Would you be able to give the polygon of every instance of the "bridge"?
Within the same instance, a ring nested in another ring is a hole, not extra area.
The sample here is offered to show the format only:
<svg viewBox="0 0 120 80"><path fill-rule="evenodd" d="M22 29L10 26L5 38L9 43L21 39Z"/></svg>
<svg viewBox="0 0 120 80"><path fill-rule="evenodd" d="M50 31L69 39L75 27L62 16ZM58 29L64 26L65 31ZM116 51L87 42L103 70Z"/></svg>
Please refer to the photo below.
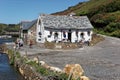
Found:
<svg viewBox="0 0 120 80"><path fill-rule="evenodd" d="M20 32L16 32L18 31L14 32L6 32L3 34L8 35L15 36L19 36L20 34Z"/></svg>

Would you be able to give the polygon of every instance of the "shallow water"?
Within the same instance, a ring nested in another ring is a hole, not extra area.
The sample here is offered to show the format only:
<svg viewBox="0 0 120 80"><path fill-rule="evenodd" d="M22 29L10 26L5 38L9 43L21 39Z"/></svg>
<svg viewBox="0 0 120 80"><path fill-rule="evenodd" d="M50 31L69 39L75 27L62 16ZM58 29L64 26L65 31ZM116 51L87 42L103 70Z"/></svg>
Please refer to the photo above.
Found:
<svg viewBox="0 0 120 80"><path fill-rule="evenodd" d="M20 74L14 67L9 64L9 60L7 55L2 53L0 53L0 80L25 80L23 78ZM7 43L12 42L13 42L14 39L10 38L12 39L4 39L0 38L0 44L3 44L7 42Z"/></svg>
<svg viewBox="0 0 120 80"><path fill-rule="evenodd" d="M14 38L10 38L6 39L4 38L0 38L0 44L6 43L7 41L7 43L15 41L14 40Z"/></svg>
<svg viewBox="0 0 120 80"><path fill-rule="evenodd" d="M22 76L20 74L14 67L9 64L9 60L7 55L5 54L0 53L0 80L24 80Z"/></svg>

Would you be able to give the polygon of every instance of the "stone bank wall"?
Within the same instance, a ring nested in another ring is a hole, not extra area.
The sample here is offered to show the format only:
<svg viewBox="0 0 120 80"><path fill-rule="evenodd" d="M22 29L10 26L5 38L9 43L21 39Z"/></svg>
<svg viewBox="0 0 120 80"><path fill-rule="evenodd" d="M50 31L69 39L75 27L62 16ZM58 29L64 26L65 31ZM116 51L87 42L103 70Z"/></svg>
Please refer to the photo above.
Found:
<svg viewBox="0 0 120 80"><path fill-rule="evenodd" d="M26 80L44 80L42 76L38 73L36 72L35 68L34 68L31 66L25 63L25 59L24 58L20 58L20 56L18 59L18 55L14 55L11 53L15 52L11 50L8 50L4 52L7 53L10 61L10 64L13 64L15 67L21 74L25 79Z"/></svg>
<svg viewBox="0 0 120 80"><path fill-rule="evenodd" d="M19 53L12 50L6 50L5 54L6 52L8 55L10 60L10 64L14 64L14 65L19 71L23 77L27 80L91 80L88 77L84 76L84 71L80 65L78 64L73 64L71 65L67 64L64 69L64 70L59 69L59 68L47 65L44 61L39 61L39 59L38 58L34 58L33 60L28 59L26 56L22 56L22 58Z"/></svg>

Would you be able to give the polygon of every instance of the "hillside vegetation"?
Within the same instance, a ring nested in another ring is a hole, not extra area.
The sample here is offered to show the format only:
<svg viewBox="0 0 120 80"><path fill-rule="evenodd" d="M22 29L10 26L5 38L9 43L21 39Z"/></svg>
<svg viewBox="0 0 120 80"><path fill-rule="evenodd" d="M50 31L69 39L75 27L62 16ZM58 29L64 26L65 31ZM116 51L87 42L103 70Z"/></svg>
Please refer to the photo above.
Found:
<svg viewBox="0 0 120 80"><path fill-rule="evenodd" d="M0 23L0 35L4 35L6 31L7 32L18 32L20 30L19 25L20 24L6 24Z"/></svg>
<svg viewBox="0 0 120 80"><path fill-rule="evenodd" d="M119 37L120 39L120 0L90 0L87 2L83 2L71 7L70 7L66 10L59 12L53 14L56 15L64 15L68 14L72 12L76 13L77 16L87 15L89 18L91 22L95 28L95 32L97 32L102 34L111 35L109 36Z"/></svg>

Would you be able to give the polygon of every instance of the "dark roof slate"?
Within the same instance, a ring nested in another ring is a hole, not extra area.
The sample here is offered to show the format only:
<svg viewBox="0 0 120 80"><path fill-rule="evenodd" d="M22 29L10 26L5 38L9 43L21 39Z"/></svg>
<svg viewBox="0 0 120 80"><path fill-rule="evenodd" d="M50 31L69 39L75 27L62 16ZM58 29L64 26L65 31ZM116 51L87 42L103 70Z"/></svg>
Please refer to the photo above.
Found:
<svg viewBox="0 0 120 80"><path fill-rule="evenodd" d="M40 15L42 20L42 21L44 25L44 27L48 28L61 29L92 29L93 27L90 22L87 16L69 16L65 15L61 16L60 14L60 16L56 15L52 15L42 14Z"/></svg>
<svg viewBox="0 0 120 80"><path fill-rule="evenodd" d="M27 30L31 27L36 23L37 23L37 18L36 20L30 21L25 21L21 22L22 28L23 30Z"/></svg>

